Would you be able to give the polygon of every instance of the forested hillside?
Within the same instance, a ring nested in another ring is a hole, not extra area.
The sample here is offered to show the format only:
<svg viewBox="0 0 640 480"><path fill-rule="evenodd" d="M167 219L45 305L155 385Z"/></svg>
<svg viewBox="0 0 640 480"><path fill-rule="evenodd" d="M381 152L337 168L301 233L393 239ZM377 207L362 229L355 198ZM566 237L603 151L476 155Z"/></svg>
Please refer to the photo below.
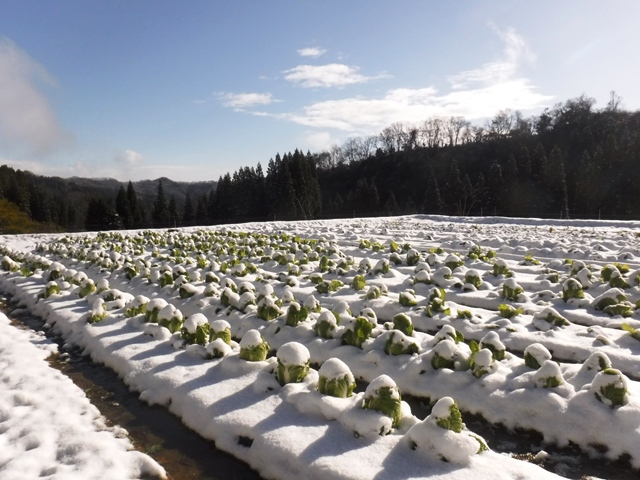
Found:
<svg viewBox="0 0 640 480"><path fill-rule="evenodd" d="M594 100L584 95L556 105L537 116L525 118L518 112L502 111L482 126L474 125L462 117L430 118L417 125L394 123L377 135L366 138L351 138L340 147L317 153L294 151L270 159L264 172L261 163L222 175L217 182L180 183L165 179L125 184L113 180L67 179L40 177L4 166L0 167L0 192L2 197L15 204L35 221L69 230L162 227L211 224L252 220L301 219L410 213L435 213L453 215L501 215L561 218L638 218L640 214L640 192L635 186L635 180L640 177L640 112L630 112L620 108L620 99L612 92L610 101L604 108L596 109Z"/></svg>

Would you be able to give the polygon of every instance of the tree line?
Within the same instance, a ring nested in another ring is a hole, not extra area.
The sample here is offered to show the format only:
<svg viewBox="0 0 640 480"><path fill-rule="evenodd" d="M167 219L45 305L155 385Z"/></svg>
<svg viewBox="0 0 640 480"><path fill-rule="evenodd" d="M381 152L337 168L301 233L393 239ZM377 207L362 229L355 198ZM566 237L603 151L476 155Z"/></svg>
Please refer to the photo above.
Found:
<svg viewBox="0 0 640 480"><path fill-rule="evenodd" d="M335 217L419 213L458 215L497 215L594 218L603 217L633 218L640 215L640 192L635 186L635 179L640 178L640 112L625 111L620 105L620 98L614 92L605 108L596 109L594 100L584 95L546 109L539 115L526 118L518 112L502 110L482 126L474 125L462 117L430 118L419 124L394 123L375 136L348 139L344 144L322 152L305 154L298 150L270 158L265 173L260 163L219 177L216 188L192 196L188 190L183 202L165 194L162 180L158 181L155 199L146 209L131 182L126 187L122 184L115 198L90 197L86 210L65 197L52 195L33 181L34 175L0 166L0 196L14 203L35 220L70 230L120 228L174 227L254 220L330 218Z"/></svg>

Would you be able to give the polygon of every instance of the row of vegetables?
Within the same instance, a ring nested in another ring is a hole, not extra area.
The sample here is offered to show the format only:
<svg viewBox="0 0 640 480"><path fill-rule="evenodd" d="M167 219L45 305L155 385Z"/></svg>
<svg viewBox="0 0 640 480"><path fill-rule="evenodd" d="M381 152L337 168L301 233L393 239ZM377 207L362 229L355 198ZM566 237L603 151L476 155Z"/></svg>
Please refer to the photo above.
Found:
<svg viewBox="0 0 640 480"><path fill-rule="evenodd" d="M419 376L450 372L482 380L495 375L484 395L496 404L493 411L485 411L487 399L460 398L462 407L492 417L515 389L503 371L517 372L518 384L569 399L585 389L600 403L614 410L629 404L629 379L612 365L608 356L597 348L576 368L556 362L543 342L531 341L522 352L508 352L502 340L519 324L498 321L521 318L525 309L532 317L529 339L573 325L545 300L554 298L578 309L588 308L616 318L633 316L638 304L627 300L637 294L638 273L621 264L605 264L596 280L595 268L578 261L552 261L543 267L530 255L521 260L522 270L535 269L547 291L534 292L540 300L532 302L511 262L498 258L496 253L473 245L466 254L447 253L437 248L421 251L393 240L384 244L354 238L344 246L335 241L307 239L285 234L265 235L231 231L143 232L135 235L109 234L69 237L39 247L39 253L24 255L5 249L2 270L43 280L43 302L62 294L75 295L89 302L88 324L95 324L118 313L141 322L146 333L171 342L175 348L193 348L204 358L223 360L234 355L247 362L264 362L275 352L274 374L281 385L306 382L322 394L346 399L354 394L356 376L369 382L358 406L381 413L386 419L375 434L388 434L398 429L403 417L412 418L403 404L397 382L405 392L441 399L420 428L415 421L402 428L416 445L432 444L433 426L473 439L466 451L470 455L487 449L483 439L464 429L457 404L447 394L446 374L433 377L444 384L433 388ZM498 304L488 323L476 307L447 302L447 293L455 293L457 298L485 290L493 294ZM384 352L365 368L369 352ZM322 365L309 381L311 362ZM632 324L621 323L633 339L636 334ZM514 426L535 427L518 419L511 419ZM465 341L465 334L481 332L481 337ZM552 433L550 437L563 442L563 435ZM594 298L584 291L602 291ZM495 391L503 392L503 399L496 398ZM128 289L149 295L126 293ZM614 454L637 453L613 450Z"/></svg>

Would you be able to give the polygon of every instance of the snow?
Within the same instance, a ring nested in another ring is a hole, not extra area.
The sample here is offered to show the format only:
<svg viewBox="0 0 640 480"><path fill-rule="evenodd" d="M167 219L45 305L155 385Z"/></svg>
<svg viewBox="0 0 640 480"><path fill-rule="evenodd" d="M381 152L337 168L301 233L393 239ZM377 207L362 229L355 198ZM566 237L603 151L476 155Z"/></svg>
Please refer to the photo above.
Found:
<svg viewBox="0 0 640 480"><path fill-rule="evenodd" d="M272 478L384 479L389 478L554 478L550 472L490 450L478 453L478 442L467 429L459 433L440 428L432 417L420 422L403 402L400 425L392 427L390 417L362 408L363 392L346 399L328 397L317 392L318 374L338 360L368 389L387 377L400 393L435 400L451 397L463 412L479 413L490 422L539 431L547 441L563 446L572 443L595 454L592 444L606 445L608 459L628 454L633 467L640 469L640 343L622 325L640 329L640 312L633 309L640 296L640 287L634 282L640 265L640 251L635 233L640 223L462 218L415 216L379 219L228 225L218 237L205 228L152 232L147 238L166 241L167 247L128 241L127 234L145 243L145 233L122 232L123 237L72 234L62 246L52 234L0 238L12 263L33 262L19 253L40 255L62 272L61 293L38 299L49 279L49 270L38 270L27 278L19 272L0 272L0 287L72 343L115 370L130 388L151 404L165 405L188 426ZM255 363L241 360L237 343L227 345L220 339L205 345L189 345L141 314L127 319L121 304L111 303L105 319L93 324L86 323L95 295L80 299L77 286L67 284L71 270L127 298L127 309L147 302L146 314L166 308L188 320L199 313L209 322L225 321L241 347L258 346L264 337L274 353L293 341L304 347L313 367L303 382L281 386L273 375L278 361L273 357ZM415 328L412 337L393 336L417 343L418 354L389 355L383 350L390 333L384 326L400 313L407 315ZM629 391L624 405L606 405L597 397L603 364L619 370ZM341 344L341 336L359 311L374 328L361 348ZM601 279L600 269L617 262L628 263L630 273L621 275L630 286L610 294L611 285ZM494 350L507 350L503 360L492 359L488 349L477 352L473 372L470 368L471 351L467 343L453 341L456 332ZM598 298L619 302L621 292L632 306L627 318L594 308ZM339 280L345 284L336 291L320 293L310 278L319 272L321 257L334 263L321 273L323 281ZM492 262L466 256L473 247L497 252L496 262L513 275L494 275ZM287 305L299 301L310 311L307 320L294 327L286 324ZM584 297L563 300L563 285L576 282ZM497 307L505 303L523 309L520 315L502 319ZM323 320L333 324L333 338L320 338L314 328ZM229 254L229 240L250 250L236 266L237 254ZM453 368L433 368L434 354L454 359ZM525 289L514 301L503 297L503 285ZM524 364L524 351L535 357L543 367L535 371ZM366 288L358 293L350 285L356 274L365 276ZM463 288L466 274L481 279L480 288ZM258 233L265 246L258 248L251 237L235 237L238 232ZM550 312L568 320L569 325L555 325L544 319ZM139 274L128 280L123 273L123 265L137 265ZM183 252L179 266L170 253L172 244L179 243ZM193 296L181 299L179 285L188 278L188 289ZM258 306L272 308L268 319L257 318ZM559 387L548 387L549 376L565 380ZM445 265L447 259L465 262L453 270ZM401 247L392 254L387 246L392 238ZM417 305L402 305L401 296L415 300ZM252 439L251 448L239 442L239 437ZM300 237L301 241L284 240L283 234ZM535 327L535 319L545 322L544 331ZM377 246L360 248L361 239ZM522 261L526 254L541 262ZM121 254L110 255L116 245ZM18 418L20 409L8 413ZM479 367L487 372L476 377Z"/></svg>
<svg viewBox="0 0 640 480"><path fill-rule="evenodd" d="M310 357L309 350L303 345L297 342L288 342L280 347L277 352L277 359L284 365L303 365L309 361Z"/></svg>
<svg viewBox="0 0 640 480"><path fill-rule="evenodd" d="M34 478L77 479L133 479L143 477L166 478L164 469L148 456L134 450L123 429L119 427L108 428L99 412L89 401L82 390L74 385L70 379L48 365L46 358L57 350L57 346L45 339L43 335L12 328L5 314L0 315L0 477L5 480Z"/></svg>

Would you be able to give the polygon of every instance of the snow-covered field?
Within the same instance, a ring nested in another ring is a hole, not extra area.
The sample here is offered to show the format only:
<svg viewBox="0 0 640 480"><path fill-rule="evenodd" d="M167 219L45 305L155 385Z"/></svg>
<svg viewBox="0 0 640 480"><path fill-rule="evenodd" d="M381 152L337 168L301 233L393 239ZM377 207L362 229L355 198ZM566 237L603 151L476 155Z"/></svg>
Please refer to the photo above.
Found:
<svg viewBox="0 0 640 480"><path fill-rule="evenodd" d="M190 427L271 478L550 478L556 476L533 465L493 452L483 439L463 425L465 412L480 414L490 422L539 431L549 443L574 444L589 453L614 459L627 454L634 468L640 469L640 295L640 223L460 218L412 216L391 218L234 225L210 229L108 233L89 235L0 237L3 258L0 286L65 338L111 368L148 403L165 405ZM401 395L411 395L436 403L424 421L415 417ZM0 429L22 418L23 404L3 401ZM13 330L2 335L3 363L11 344L23 345L26 333ZM19 462L34 449L12 448L11 462ZM3 375L0 389L11 389L11 379ZM9 464L3 449L0 477ZM28 445L31 432L13 443ZM43 354L30 356L42 363Z"/></svg>

